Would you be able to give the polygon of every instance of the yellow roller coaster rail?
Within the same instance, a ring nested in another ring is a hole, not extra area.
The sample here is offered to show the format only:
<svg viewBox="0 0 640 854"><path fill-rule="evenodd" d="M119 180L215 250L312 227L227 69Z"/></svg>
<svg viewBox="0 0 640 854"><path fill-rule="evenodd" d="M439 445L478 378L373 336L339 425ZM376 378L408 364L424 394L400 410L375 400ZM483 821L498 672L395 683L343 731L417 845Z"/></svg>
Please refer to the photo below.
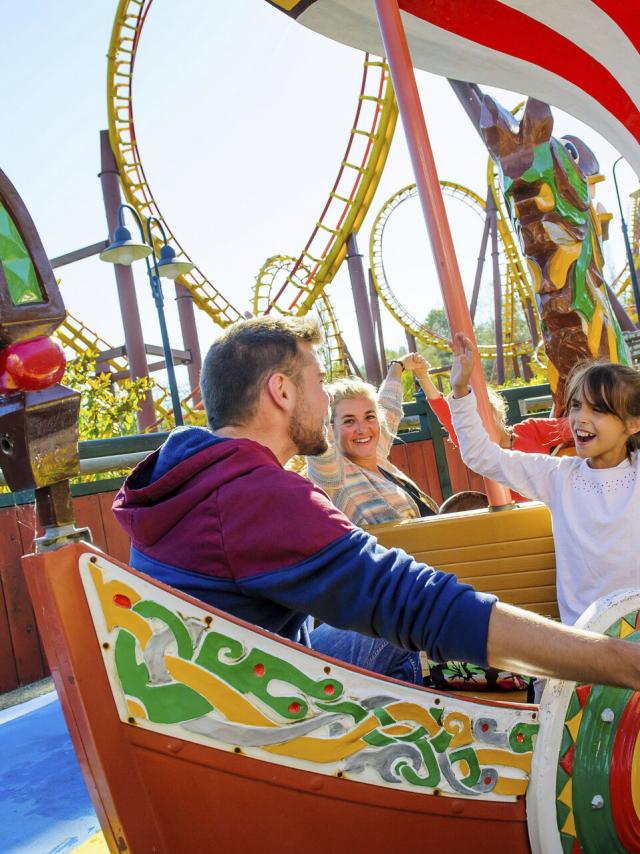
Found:
<svg viewBox="0 0 640 854"><path fill-rule="evenodd" d="M113 349L112 345L107 342L80 320L68 313L66 319L55 332L55 336L63 346L78 356L90 353L97 355ZM169 430L173 424L173 416L169 392L151 377L153 402L158 421L152 426L162 425ZM128 358L117 356L106 360L102 359L99 364L107 364L114 373L125 374L129 373ZM186 420L199 407L192 393L181 402L183 416Z"/></svg>
<svg viewBox="0 0 640 854"><path fill-rule="evenodd" d="M329 379L335 379L350 374L349 362L336 315L327 294L323 290L317 299L315 305L325 338L326 370ZM269 304L272 292L278 289L282 281L291 279L295 282L308 279L309 271L304 264L297 264L298 259L288 256L274 256L266 260L257 277L261 283L260 292L260 301L254 303L254 314L264 314ZM281 313L276 305L273 311ZM296 274L291 272L297 266Z"/></svg>
<svg viewBox="0 0 640 854"><path fill-rule="evenodd" d="M153 0L120 0L115 16L108 55L107 103L110 142L115 157L125 198L136 210L142 219L152 216L161 221L170 243L181 260L191 260L176 238L159 210L144 173L136 139L132 101L132 89L135 60L140 37L145 20ZM209 315L218 326L224 327L240 318L240 313L209 281L195 265L191 273L178 277L177 282L185 286L192 294L195 304ZM154 240L159 242L160 236L152 231Z"/></svg>
<svg viewBox="0 0 640 854"><path fill-rule="evenodd" d="M398 110L386 62L365 54L363 75L354 122L335 182L320 216L304 248L296 260L288 276L274 294L271 288L272 282L268 277L263 280L262 275L268 265L268 261L258 275L254 290L253 309L256 314L269 313L275 309L284 314L303 315L312 307L319 294L329 285L346 256L348 235L358 231L365 217L378 185L390 147L397 119Z"/></svg>
<svg viewBox="0 0 640 854"><path fill-rule="evenodd" d="M446 351L450 349L446 338L432 331L423 323L417 320L396 297L391 288L385 271L383 253L383 240L385 227L394 209L417 194L415 183L401 189L385 202L375 220L370 236L369 253L374 285L386 308L405 329L425 344ZM513 295L516 290L524 309L526 297L533 298L531 287L524 269L523 263L501 206L496 204L498 215L498 235L504 261L501 266L501 278L503 294L504 357L526 355L534 350L530 339L518 342L514 340L515 310ZM440 181L443 195L459 200L484 218L486 214L486 201L471 190L454 182ZM478 348L482 358L496 358L497 345L483 345Z"/></svg>
<svg viewBox="0 0 640 854"><path fill-rule="evenodd" d="M633 197L628 220L628 234L637 275L640 275L640 188ZM632 287L628 261L625 265L612 284L612 288L617 296L621 298L623 305L629 316L636 323L638 319Z"/></svg>

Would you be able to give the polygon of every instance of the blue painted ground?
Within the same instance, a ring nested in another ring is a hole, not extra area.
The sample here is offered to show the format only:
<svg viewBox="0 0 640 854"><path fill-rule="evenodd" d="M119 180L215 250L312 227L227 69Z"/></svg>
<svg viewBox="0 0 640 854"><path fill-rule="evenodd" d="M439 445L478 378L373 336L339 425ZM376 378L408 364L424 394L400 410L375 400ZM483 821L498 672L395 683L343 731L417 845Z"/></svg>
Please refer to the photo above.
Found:
<svg viewBox="0 0 640 854"><path fill-rule="evenodd" d="M100 829L88 795L55 692L0 712L0 853L5 854L60 854L71 851Z"/></svg>

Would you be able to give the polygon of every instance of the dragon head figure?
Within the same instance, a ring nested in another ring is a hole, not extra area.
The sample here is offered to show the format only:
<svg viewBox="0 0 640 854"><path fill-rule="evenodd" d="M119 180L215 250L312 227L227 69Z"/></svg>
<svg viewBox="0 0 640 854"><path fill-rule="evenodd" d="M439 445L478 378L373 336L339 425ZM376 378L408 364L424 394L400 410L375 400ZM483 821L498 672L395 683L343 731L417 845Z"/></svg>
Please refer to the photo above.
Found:
<svg viewBox="0 0 640 854"><path fill-rule="evenodd" d="M480 129L486 144L498 167L503 193L531 273L538 299L544 343L549 361L549 375L558 413L563 411L564 382L568 373L577 362L594 357L627 362L627 355L620 329L611 308L604 284L601 222L591 203L590 185L601 179L598 162L593 153L580 139L569 135L559 139L552 136L553 118L549 105L530 97L519 122L492 98L484 95L480 118Z"/></svg>

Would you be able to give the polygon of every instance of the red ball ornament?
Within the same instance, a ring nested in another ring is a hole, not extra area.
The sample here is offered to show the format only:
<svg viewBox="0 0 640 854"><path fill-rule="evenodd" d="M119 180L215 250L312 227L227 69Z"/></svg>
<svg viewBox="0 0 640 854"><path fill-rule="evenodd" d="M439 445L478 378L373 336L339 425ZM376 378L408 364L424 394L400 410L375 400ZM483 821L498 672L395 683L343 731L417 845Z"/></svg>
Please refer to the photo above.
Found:
<svg viewBox="0 0 640 854"><path fill-rule="evenodd" d="M40 337L9 345L0 351L0 393L16 390L33 391L44 389L60 381L65 371L66 360L62 347L53 339L46 337Z"/></svg>

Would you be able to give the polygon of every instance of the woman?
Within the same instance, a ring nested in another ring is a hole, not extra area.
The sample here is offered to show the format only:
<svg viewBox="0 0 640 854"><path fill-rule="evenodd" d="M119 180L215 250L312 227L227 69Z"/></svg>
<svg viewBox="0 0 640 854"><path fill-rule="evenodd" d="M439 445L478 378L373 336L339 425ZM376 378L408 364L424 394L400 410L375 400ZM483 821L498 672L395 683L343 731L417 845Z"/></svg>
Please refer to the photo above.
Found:
<svg viewBox="0 0 640 854"><path fill-rule="evenodd" d="M390 449L402 415L402 372L410 369L427 396L433 396L428 363L420 354L412 353L390 363L387 376L377 393L373 386L356 379L339 380L328 389L332 395L331 424L328 449L323 455L307 457L308 473L311 480L328 494L334 504L357 525L372 525L438 514L438 505L389 460ZM368 669L441 690L521 690L525 684L518 676L461 662L436 662L429 660L426 654L399 650L380 638L372 640ZM313 631L312 646L319 651L350 661L350 643L362 642L354 632L342 632L337 635L334 628L325 624Z"/></svg>
<svg viewBox="0 0 640 854"><path fill-rule="evenodd" d="M394 436L402 415L402 372L409 369L422 387L428 380L428 363L420 354L412 353L390 363L387 376L378 392L369 384L357 379L339 380L329 388L333 398L328 451L324 455L307 458L309 478L327 493L335 505L357 525L371 525L433 515L438 512L438 505L390 461L389 455Z"/></svg>

